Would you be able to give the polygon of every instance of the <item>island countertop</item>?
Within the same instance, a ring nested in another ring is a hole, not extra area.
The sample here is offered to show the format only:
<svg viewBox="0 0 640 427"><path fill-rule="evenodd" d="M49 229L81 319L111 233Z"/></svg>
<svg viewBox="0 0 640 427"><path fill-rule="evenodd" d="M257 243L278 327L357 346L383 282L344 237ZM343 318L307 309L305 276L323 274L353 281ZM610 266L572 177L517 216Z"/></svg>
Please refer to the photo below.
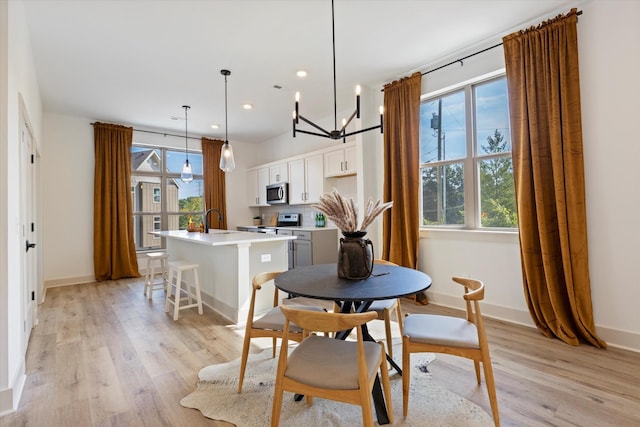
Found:
<svg viewBox="0 0 640 427"><path fill-rule="evenodd" d="M218 246L265 242L285 241L294 239L297 237L283 235L256 233L228 230L210 229L210 233L190 232L183 230L149 232L156 236L179 240L210 246Z"/></svg>

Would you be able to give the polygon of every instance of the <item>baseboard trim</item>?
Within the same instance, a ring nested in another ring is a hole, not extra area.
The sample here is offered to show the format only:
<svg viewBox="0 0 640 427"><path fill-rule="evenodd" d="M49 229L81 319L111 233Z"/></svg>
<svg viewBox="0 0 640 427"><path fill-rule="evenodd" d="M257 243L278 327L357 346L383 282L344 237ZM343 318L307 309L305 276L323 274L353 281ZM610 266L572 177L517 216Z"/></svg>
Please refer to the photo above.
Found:
<svg viewBox="0 0 640 427"><path fill-rule="evenodd" d="M64 286L83 284L92 283L96 282L95 276L91 275L92 276L80 276L68 278L58 279L45 280L44 285L45 289L50 288Z"/></svg>
<svg viewBox="0 0 640 427"><path fill-rule="evenodd" d="M11 388L0 390L0 417L13 413L18 409L19 404L26 381L25 365L24 358Z"/></svg>
<svg viewBox="0 0 640 427"><path fill-rule="evenodd" d="M635 352L640 352L640 334L632 332L613 329L596 325L596 332L600 339L604 340L609 347L618 348ZM528 327L534 329L536 328L528 311L518 310L511 308L495 305L483 302L482 307L482 312L485 317L503 321ZM427 291L426 293L429 299L430 303L437 305L463 310L465 309L460 297Z"/></svg>

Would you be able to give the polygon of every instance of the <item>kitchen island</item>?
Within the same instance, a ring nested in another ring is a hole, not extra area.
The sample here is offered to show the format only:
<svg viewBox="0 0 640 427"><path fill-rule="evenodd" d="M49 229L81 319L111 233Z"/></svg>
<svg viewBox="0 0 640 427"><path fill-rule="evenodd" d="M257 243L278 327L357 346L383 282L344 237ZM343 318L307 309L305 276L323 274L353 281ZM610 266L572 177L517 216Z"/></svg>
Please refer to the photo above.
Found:
<svg viewBox="0 0 640 427"><path fill-rule="evenodd" d="M271 271L286 271L288 264L288 241L296 237L272 234L263 234L226 230L210 230L210 233L188 232L183 230L151 232L155 235L165 238L169 261L178 260L186 260L200 264L199 275L203 303L235 323L245 323L251 297L251 284L253 276L260 272ZM258 294L256 301L256 313L267 310L273 303L273 294L269 289Z"/></svg>

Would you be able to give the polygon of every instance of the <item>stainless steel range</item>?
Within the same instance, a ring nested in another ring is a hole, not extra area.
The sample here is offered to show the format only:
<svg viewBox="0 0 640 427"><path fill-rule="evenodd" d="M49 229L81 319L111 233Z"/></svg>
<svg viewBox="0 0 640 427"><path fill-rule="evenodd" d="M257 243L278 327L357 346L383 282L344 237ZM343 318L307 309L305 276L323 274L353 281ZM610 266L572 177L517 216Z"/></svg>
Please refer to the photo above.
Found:
<svg viewBox="0 0 640 427"><path fill-rule="evenodd" d="M277 227L284 227L301 226L301 214L297 213L282 213L278 215Z"/></svg>

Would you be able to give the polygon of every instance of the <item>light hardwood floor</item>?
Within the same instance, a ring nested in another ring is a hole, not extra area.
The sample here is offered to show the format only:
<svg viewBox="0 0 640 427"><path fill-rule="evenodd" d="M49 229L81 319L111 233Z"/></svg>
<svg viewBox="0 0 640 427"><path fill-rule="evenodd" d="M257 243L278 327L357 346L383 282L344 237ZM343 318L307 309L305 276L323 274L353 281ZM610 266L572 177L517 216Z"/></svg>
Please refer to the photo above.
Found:
<svg viewBox="0 0 640 427"><path fill-rule="evenodd" d="M0 418L0 426L229 426L229 424L205 419L198 411L180 407L179 400L193 390L199 369L207 365L234 359L241 355L242 332L208 309L199 317L194 309L182 312L179 322L174 322L164 311L163 293L157 291L151 304L143 295L142 279L117 281L55 288L47 290L46 302L39 307L39 323L33 330L27 356L27 381L18 412ZM487 320L487 331L492 354L502 426L640 426L640 354L616 349L600 350L584 345L576 348L543 337L535 330L502 322ZM490 414L486 388L476 386L472 362L439 354L430 367L434 379L460 395L480 405ZM404 299L403 312L449 313L453 311L432 305L422 306ZM381 328L374 331L375 337L385 338Z"/></svg>

